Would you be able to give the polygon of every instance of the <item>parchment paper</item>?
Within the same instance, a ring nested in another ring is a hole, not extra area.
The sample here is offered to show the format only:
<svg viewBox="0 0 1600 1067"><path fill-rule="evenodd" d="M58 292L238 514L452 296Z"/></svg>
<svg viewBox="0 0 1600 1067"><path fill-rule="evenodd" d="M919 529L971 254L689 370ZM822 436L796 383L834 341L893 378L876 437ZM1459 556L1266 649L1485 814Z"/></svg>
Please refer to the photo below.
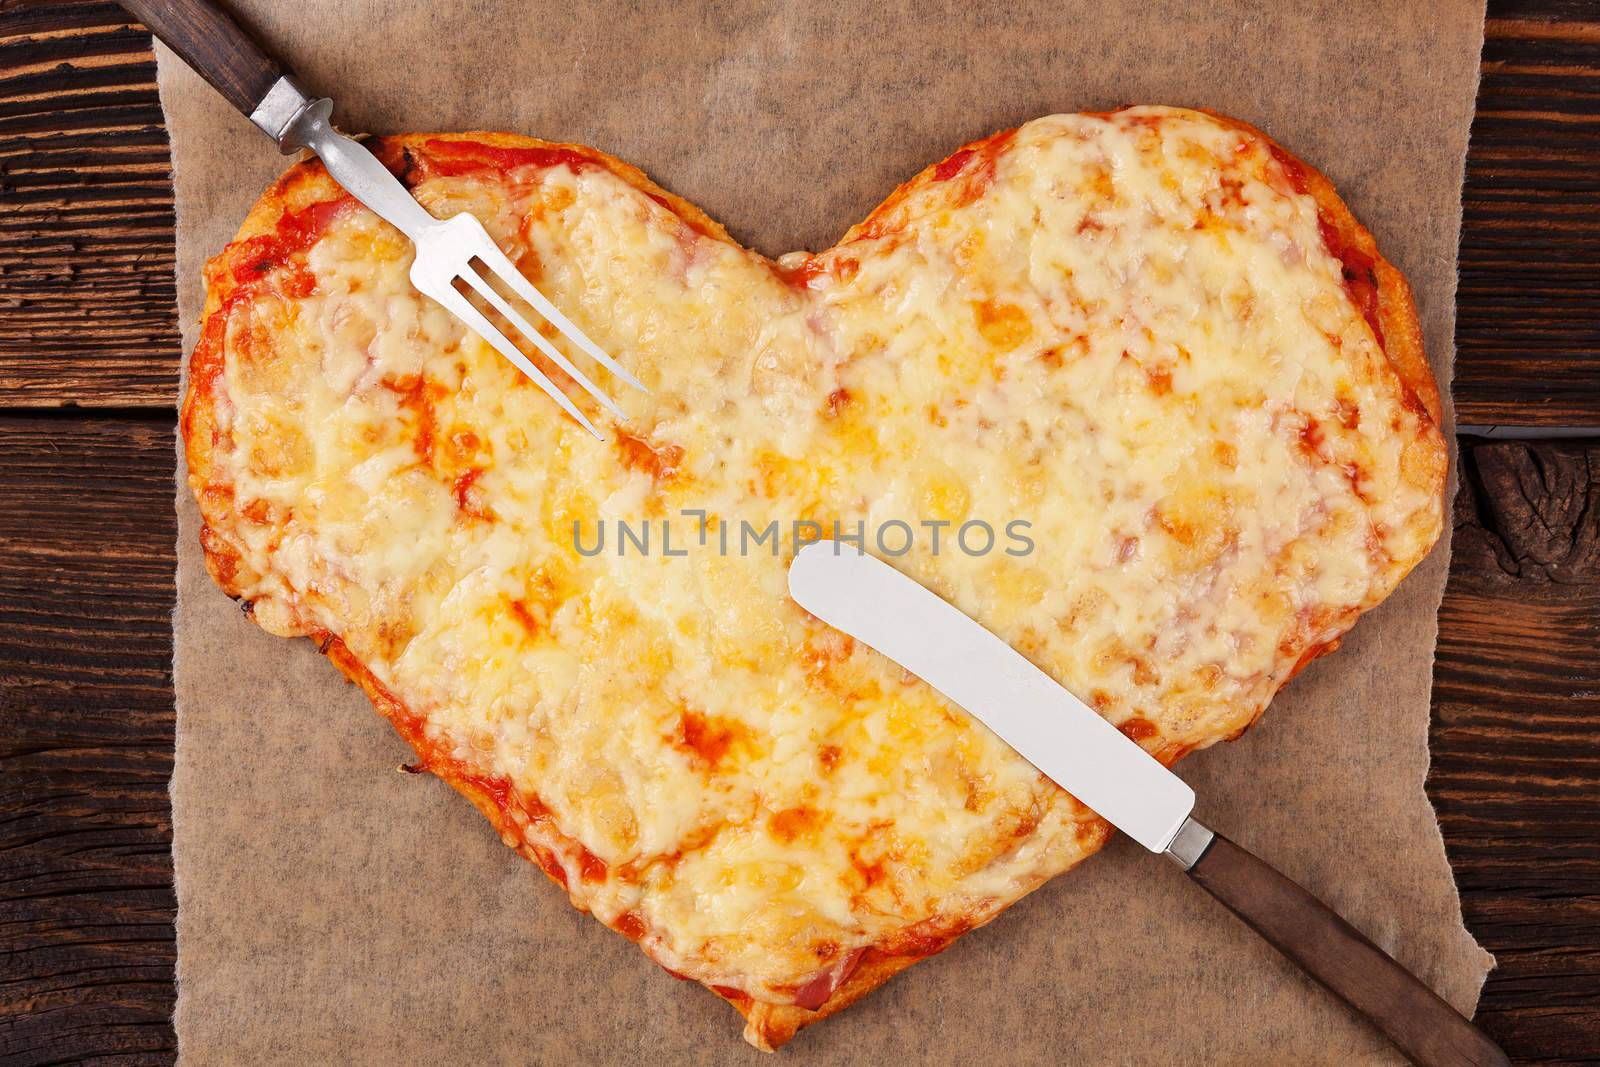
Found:
<svg viewBox="0 0 1600 1067"><path fill-rule="evenodd" d="M1122 12L1094 0L950 4L881 0L795 5L704 1L676 5L360 0L232 1L313 87L334 95L346 130L506 129L594 144L637 164L767 254L828 245L902 180L971 138L1048 113L1143 102L1211 106L1259 125L1328 174L1415 287L1430 354L1443 381L1450 375L1460 186L1481 41L1480 0L1400 7L1343 0L1237 6L1180 0ZM433 779L395 773L409 751L308 643L271 638L245 619L205 576L180 456L179 604L175 618L178 731L173 793L178 897L180 1053L191 1063L754 1063L732 1008L661 971L626 941L570 908L560 890L502 846L467 802ZM794 1063L1378 1063L1398 1060L1385 1043L1164 862L1119 837L1106 851L839 1016L805 1032L780 1055ZM1443 545L1345 643L1295 682L1245 740L1197 754L1181 766L1202 797L1198 814L1318 893L1463 1010L1471 1011L1490 959L1465 932L1434 816L1424 796L1431 663L1447 553ZM268 142L165 51L158 68L176 168L180 308L189 345L202 298L198 273L284 162Z"/></svg>

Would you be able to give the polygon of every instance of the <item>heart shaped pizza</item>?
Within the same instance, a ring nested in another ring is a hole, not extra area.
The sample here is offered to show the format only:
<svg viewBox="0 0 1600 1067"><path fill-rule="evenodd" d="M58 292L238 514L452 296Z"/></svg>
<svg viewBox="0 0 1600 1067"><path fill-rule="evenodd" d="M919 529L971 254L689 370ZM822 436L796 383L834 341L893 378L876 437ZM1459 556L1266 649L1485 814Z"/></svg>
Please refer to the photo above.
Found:
<svg viewBox="0 0 1600 1067"><path fill-rule="evenodd" d="M602 381L628 410L623 421L589 405L607 440L595 441L477 336L409 286L410 243L339 189L317 162L294 166L259 200L233 243L209 264L203 334L192 355L182 428L212 575L270 633L311 636L415 748L422 764L474 801L502 837L590 912L673 973L705 984L744 1013L747 1040L769 1050L975 927L1104 844L1108 826L926 685L806 614L785 593L794 545L823 533L859 541L978 619L1166 763L1246 729L1285 682L1388 594L1440 535L1447 455L1409 289L1323 177L1250 126L1205 112L1145 107L1041 119L967 146L905 184L830 250L769 260L740 246L703 213L604 152L495 133L380 138L374 148L435 216L470 211L554 303L649 387L648 396Z"/></svg>

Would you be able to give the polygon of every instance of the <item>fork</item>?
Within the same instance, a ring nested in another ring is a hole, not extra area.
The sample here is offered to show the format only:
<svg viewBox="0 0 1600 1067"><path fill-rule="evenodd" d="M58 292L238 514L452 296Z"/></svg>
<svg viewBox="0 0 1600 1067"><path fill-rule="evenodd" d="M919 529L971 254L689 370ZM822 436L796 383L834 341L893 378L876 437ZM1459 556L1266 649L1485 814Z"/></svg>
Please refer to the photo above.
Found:
<svg viewBox="0 0 1600 1067"><path fill-rule="evenodd" d="M627 417L617 404L505 299L473 265L475 260L577 348L631 387L648 393L640 382L600 348L519 272L477 219L465 211L443 220L434 218L368 149L338 132L331 124L332 100L309 97L276 60L260 47L228 12L209 0L122 0L128 10L288 154L307 148L321 158L329 174L351 195L410 238L416 249L409 277L414 287L446 308L518 368L596 439L605 439L564 390L557 386L457 288L458 283L470 288L586 392L621 421Z"/></svg>

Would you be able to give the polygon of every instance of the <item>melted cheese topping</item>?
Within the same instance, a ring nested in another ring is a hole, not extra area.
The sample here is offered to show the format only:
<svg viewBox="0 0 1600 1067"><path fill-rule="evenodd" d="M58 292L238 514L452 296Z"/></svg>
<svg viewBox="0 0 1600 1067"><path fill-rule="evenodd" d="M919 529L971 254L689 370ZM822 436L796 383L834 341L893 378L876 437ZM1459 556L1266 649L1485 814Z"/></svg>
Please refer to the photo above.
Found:
<svg viewBox="0 0 1600 1067"><path fill-rule="evenodd" d="M814 621L785 596L788 545L736 557L701 548L680 509L705 509L713 542L721 524L906 522L921 532L898 565L988 626L1166 761L1242 730L1297 666L1387 594L1440 532L1441 442L1395 377L1321 238L1314 199L1295 190L1263 141L1199 113L1146 108L1039 120L933 167L830 252L772 262L696 229L609 168L558 163L430 177L415 192L435 215L472 211L549 297L651 387L647 398L609 381L631 418L598 445L484 343L408 285L409 244L363 209L342 212L297 263L315 286L268 285L228 307L208 484L232 494L201 494L209 526L243 558L243 594L269 629L331 632L425 724L426 738L476 772L506 780L539 818L516 821L559 865L574 902L633 935L665 966L708 983L780 1003L863 945L915 951L919 936L973 926L1100 846L1101 823L986 731L894 665ZM681 555L616 553L614 522L670 519ZM954 530L970 518L991 523L1000 545L984 556L953 549ZM1032 554L1007 555L1004 526L1027 521ZM592 558L575 551L574 521L591 547L602 519L614 540ZM922 521L951 523L935 556Z"/></svg>

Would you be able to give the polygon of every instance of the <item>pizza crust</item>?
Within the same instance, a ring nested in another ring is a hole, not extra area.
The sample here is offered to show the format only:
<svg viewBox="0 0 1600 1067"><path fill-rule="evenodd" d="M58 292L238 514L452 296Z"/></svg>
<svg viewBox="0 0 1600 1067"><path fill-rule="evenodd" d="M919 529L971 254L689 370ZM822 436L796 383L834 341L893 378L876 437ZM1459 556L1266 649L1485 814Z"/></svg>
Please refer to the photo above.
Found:
<svg viewBox="0 0 1600 1067"><path fill-rule="evenodd" d="M530 831L530 820L514 818L503 794L424 737L419 716L384 686L341 640L303 616L293 596L258 595L243 606L270 633L310 637L344 674L363 688L375 707L417 751L422 764L472 801L507 843L565 888L568 875L552 856L581 846L546 820ZM222 481L214 476L217 394L224 343L217 325L235 284L223 256L207 265L208 296L202 316L202 338L191 358L189 387L182 409L181 429L188 454L190 484L202 504L201 541L208 569L223 591L237 599L262 585L263 576L253 570L232 542L211 524L229 512L232 502L218 497ZM1442 412L1438 388L1427 362L1412 295L1403 274L1381 255L1371 234L1354 217L1327 178L1246 123L1209 112L1228 126L1266 142L1300 169L1322 219L1348 245L1372 259L1383 355L1433 426L1435 439ZM942 950L959 935L993 919L1000 908L921 939L913 948L868 948L855 967L816 1010L757 1000L737 989L710 986L747 1018L746 1039L761 1050L776 1050L802 1028L841 1010L917 961ZM513 149L548 148L580 153L669 209L700 233L732 244L723 227L693 205L657 185L636 168L595 149L498 132L378 137L367 143L379 157L404 174L408 150L433 141L485 144ZM271 186L245 218L234 244L271 233L282 217L341 195L318 160L308 160L292 167ZM921 190L937 181L935 164L902 186L840 243L847 244L890 218ZM1443 486L1446 457L1442 442L1419 448L1416 469L1408 472L1419 484ZM1092 819L1084 849L1091 854L1110 836L1110 824ZM1337 646L1337 637L1307 650L1289 675ZM953 155L991 151L1003 134L971 144ZM1154 754L1172 764L1189 749L1171 746ZM1336 621L1339 632L1352 626L1360 612L1352 611Z"/></svg>

